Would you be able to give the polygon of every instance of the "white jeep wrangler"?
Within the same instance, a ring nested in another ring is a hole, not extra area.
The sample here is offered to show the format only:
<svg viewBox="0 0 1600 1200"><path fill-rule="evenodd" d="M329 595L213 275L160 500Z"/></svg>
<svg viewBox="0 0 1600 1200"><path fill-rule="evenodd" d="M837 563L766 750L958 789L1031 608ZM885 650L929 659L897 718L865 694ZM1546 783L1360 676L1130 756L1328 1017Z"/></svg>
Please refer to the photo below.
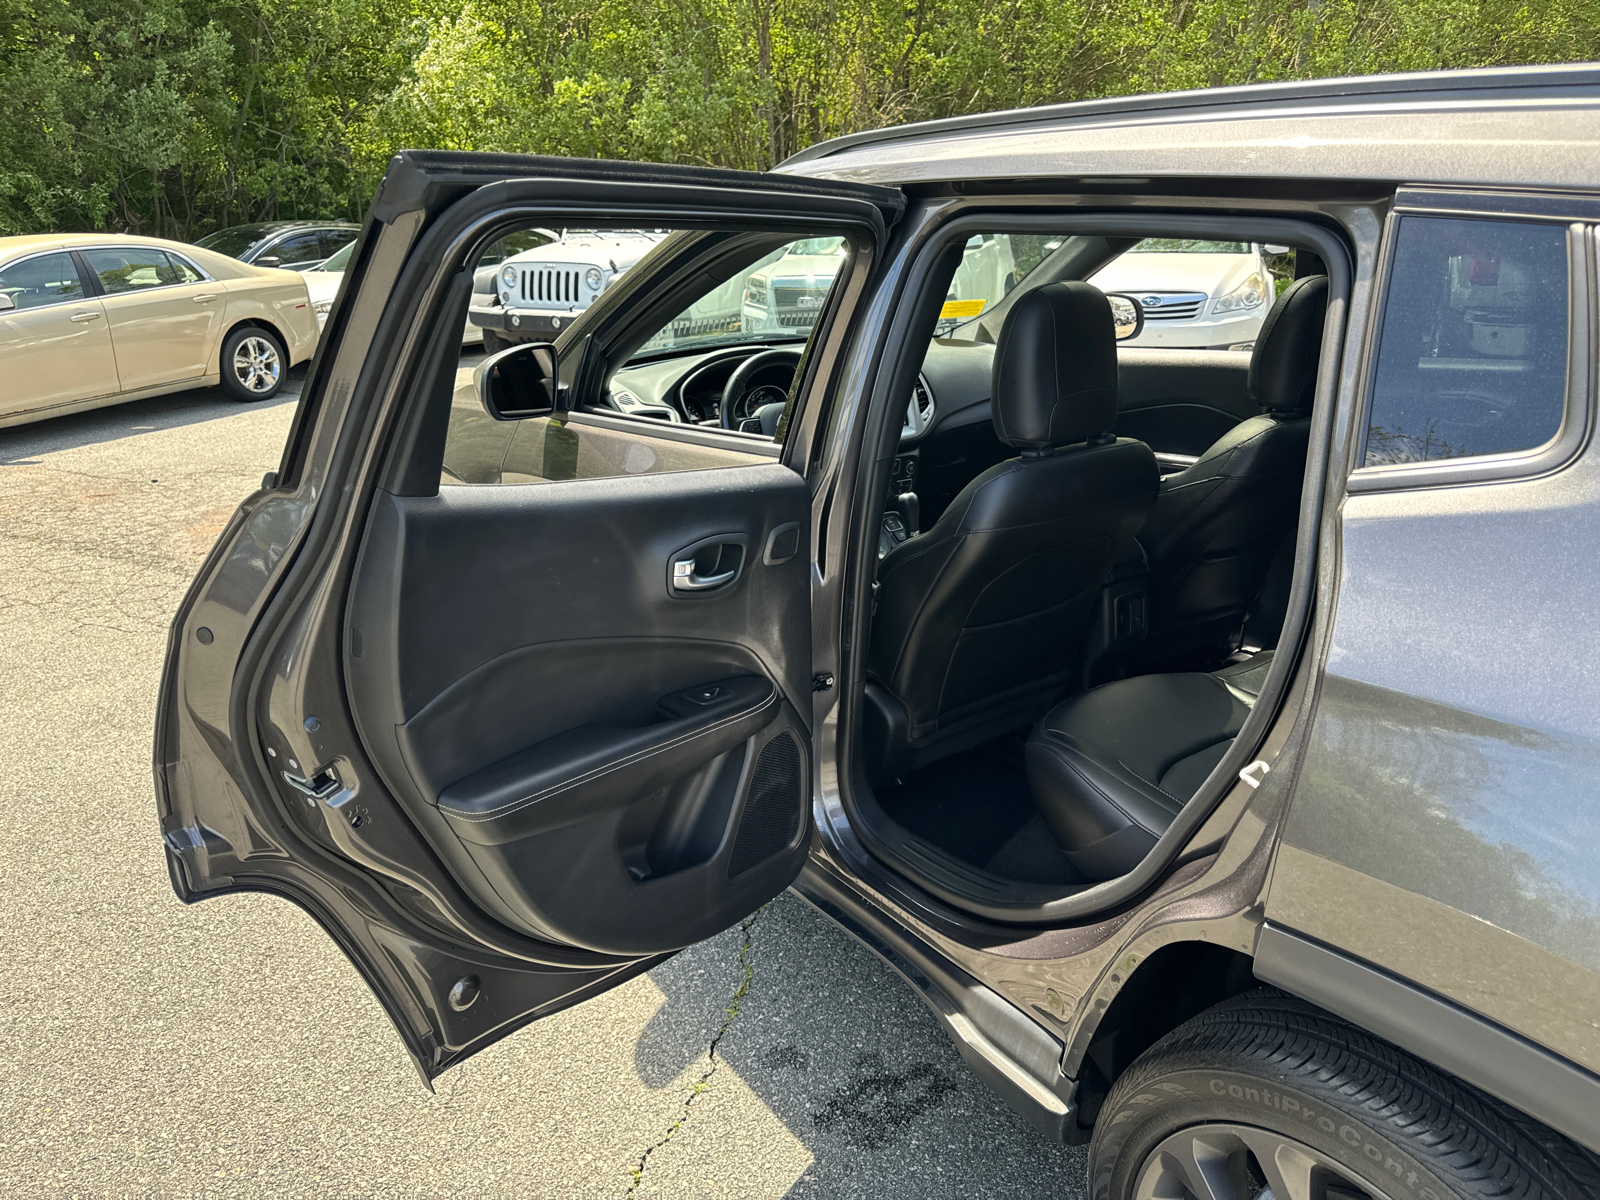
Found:
<svg viewBox="0 0 1600 1200"><path fill-rule="evenodd" d="M518 342L549 341L590 305L616 277L620 276L663 239L666 233L646 230L564 230L554 241L507 258L491 272L480 272L475 278L469 321L482 328L485 350L492 353Z"/></svg>

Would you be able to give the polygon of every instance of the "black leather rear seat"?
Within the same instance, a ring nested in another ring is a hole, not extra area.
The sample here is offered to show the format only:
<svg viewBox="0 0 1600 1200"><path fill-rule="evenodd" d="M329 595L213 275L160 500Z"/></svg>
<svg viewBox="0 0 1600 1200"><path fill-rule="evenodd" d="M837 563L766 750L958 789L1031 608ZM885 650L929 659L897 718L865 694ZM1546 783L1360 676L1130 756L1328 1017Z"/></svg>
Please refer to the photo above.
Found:
<svg viewBox="0 0 1600 1200"><path fill-rule="evenodd" d="M1057 705L1041 721L1027 741L1027 771L1036 805L1075 867L1090 881L1114 878L1137 865L1226 752L1257 698L1274 652L1268 650L1212 673L1148 674L1106 684Z"/></svg>

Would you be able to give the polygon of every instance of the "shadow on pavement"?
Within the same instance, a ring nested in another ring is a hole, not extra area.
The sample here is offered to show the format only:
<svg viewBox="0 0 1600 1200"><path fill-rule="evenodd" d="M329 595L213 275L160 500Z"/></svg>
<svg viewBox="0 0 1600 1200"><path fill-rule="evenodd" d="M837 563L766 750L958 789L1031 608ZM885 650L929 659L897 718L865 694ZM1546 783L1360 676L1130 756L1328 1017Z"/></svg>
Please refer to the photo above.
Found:
<svg viewBox="0 0 1600 1200"><path fill-rule="evenodd" d="M219 386L172 393L0 429L0 465L30 465L34 456L235 416L245 409L266 409L297 402L310 363L303 363L292 369L283 390L270 401L247 405L235 400ZM464 346L458 366L473 368L485 358L480 346Z"/></svg>
<svg viewBox="0 0 1600 1200"><path fill-rule="evenodd" d="M34 456L116 440L145 433L191 425L235 415L246 409L265 409L297 403L307 367L305 363L292 369L282 391L271 400L248 405L235 400L219 386L177 392L0 429L0 465L27 465Z"/></svg>
<svg viewBox="0 0 1600 1200"><path fill-rule="evenodd" d="M1085 1150L1051 1143L1028 1126L965 1065L930 1011L886 964L790 892L769 904L751 930L749 989L728 1020L731 992L740 982L727 961L743 936L738 927L651 970L650 978L667 997L635 1047L635 1067L650 1087L667 1087L722 1031L715 1058L749 1087L811 1155L811 1165L785 1193L788 1200L841 1196L1062 1197L1083 1194ZM692 1113L679 1134L688 1155L698 1121L709 1139L718 1135L711 1112Z"/></svg>

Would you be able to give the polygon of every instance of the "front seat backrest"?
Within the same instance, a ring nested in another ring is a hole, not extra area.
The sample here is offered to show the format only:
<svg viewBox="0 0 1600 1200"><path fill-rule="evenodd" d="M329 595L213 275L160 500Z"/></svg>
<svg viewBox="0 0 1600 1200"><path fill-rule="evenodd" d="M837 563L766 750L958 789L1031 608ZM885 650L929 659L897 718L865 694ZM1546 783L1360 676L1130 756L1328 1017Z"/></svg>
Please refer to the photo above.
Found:
<svg viewBox="0 0 1600 1200"><path fill-rule="evenodd" d="M900 544L882 560L869 657L870 675L904 712L888 736L901 745L900 765L913 766L1030 722L1081 679L1085 646L1117 540L1135 535L1155 498L1159 478L1152 451L1142 442L1115 439L1117 360L1111 310L1103 292L1084 282L1040 286L1013 305L998 336L992 374L992 414L997 435L1021 454L992 467L967 484L928 532Z"/></svg>
<svg viewBox="0 0 1600 1200"><path fill-rule="evenodd" d="M1328 277L1320 275L1298 279L1283 292L1269 313L1253 348L1249 369L1249 394L1264 411L1232 428L1187 469L1163 478L1157 504L1139 537L1149 557L1149 633L1135 664L1145 669L1212 669L1235 648L1244 616L1261 588L1274 554L1296 527L1328 293Z"/></svg>

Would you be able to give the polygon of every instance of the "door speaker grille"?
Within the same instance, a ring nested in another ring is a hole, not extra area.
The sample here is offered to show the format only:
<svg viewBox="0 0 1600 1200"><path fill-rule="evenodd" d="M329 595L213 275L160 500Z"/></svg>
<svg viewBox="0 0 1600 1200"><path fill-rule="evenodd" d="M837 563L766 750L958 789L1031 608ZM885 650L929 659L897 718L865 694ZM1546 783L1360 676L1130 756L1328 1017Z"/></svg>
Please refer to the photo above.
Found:
<svg viewBox="0 0 1600 1200"><path fill-rule="evenodd" d="M729 878L736 877L788 847L796 837L804 812L801 800L801 765L799 745L791 733L784 731L767 743L756 762L729 865Z"/></svg>

